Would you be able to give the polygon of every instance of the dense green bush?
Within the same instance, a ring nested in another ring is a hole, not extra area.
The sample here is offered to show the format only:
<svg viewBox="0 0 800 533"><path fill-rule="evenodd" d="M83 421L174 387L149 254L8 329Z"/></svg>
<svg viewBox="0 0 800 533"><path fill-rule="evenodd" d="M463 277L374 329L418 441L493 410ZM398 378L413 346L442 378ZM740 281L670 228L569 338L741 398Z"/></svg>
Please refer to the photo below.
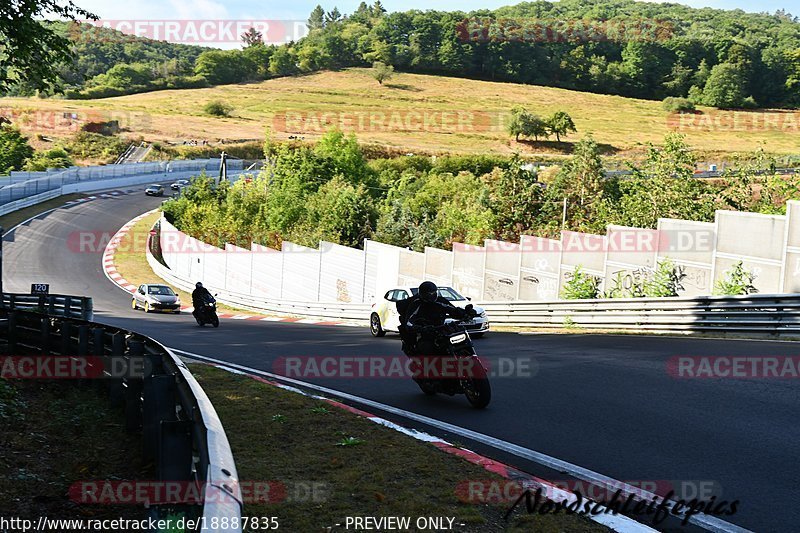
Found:
<svg viewBox="0 0 800 533"><path fill-rule="evenodd" d="M664 110L668 112L687 112L695 110L695 103L691 100L687 98L675 97L667 97L662 102Z"/></svg>
<svg viewBox="0 0 800 533"><path fill-rule="evenodd" d="M28 143L28 138L22 135L18 128L7 125L0 125L0 175L8 174L9 172L22 169L26 160L32 156L34 152L32 147Z"/></svg>
<svg viewBox="0 0 800 533"><path fill-rule="evenodd" d="M72 137L64 140L60 142L61 147L69 154L72 159L91 160L100 161L106 163L113 163L116 159L128 146L130 141L126 140L114 135L109 136L96 133L82 131L77 133Z"/></svg>
<svg viewBox="0 0 800 533"><path fill-rule="evenodd" d="M758 291L753 284L756 277L754 273L744 268L742 261L739 261L727 272L724 278L717 281L714 286L713 294L718 295L744 295L757 293Z"/></svg>
<svg viewBox="0 0 800 533"><path fill-rule="evenodd" d="M24 170L31 171L43 171L49 169L66 168L75 164L64 148L56 147L45 151L38 151L25 163Z"/></svg>
<svg viewBox="0 0 800 533"><path fill-rule="evenodd" d="M234 108L229 104L216 100L207 103L203 108L205 113L212 116L219 117L229 117Z"/></svg>
<svg viewBox="0 0 800 533"><path fill-rule="evenodd" d="M578 266L563 285L561 297L565 299L593 299L599 296L600 279L596 276L583 272L582 268Z"/></svg>

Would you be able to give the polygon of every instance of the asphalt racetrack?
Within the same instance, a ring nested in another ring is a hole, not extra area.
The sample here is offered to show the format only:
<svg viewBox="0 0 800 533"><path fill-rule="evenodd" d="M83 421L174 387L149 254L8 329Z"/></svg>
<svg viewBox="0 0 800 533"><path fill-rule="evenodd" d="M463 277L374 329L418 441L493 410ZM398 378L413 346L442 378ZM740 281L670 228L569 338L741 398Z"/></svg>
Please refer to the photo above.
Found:
<svg viewBox="0 0 800 533"><path fill-rule="evenodd" d="M633 484L641 482L715 488L718 500L740 500L737 514L721 519L755 531L797 531L800 494L797 445L800 441L800 379L679 379L667 372L667 361L674 356L758 356L798 354L795 343L623 335L526 335L492 332L475 343L479 354L490 362L525 358L533 364L528 375L493 376L493 403L484 411L471 409L464 397L425 397L411 380L390 378L302 378L308 381L486 434ZM274 373L278 359L289 356L378 356L401 355L398 337L371 338L367 328L224 320L219 329L198 328L190 315L156 315L130 309L130 297L105 278L101 262L102 250L82 251L74 246L79 231L115 233L126 221L159 205L162 200L138 192L110 198L100 198L54 211L22 225L5 237L3 260L4 289L8 292L28 292L31 283L49 283L51 293L86 295L94 298L95 320L141 332L174 348ZM564 480L565 475L483 445L451 437L472 449L552 480ZM389 419L449 438L448 434L387 414Z"/></svg>

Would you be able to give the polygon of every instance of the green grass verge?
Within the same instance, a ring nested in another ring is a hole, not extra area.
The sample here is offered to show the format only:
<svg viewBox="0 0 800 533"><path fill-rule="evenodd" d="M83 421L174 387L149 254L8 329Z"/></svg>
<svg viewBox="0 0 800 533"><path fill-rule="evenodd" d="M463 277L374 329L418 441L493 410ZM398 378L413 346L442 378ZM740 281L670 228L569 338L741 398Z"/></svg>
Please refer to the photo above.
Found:
<svg viewBox="0 0 800 533"><path fill-rule="evenodd" d="M322 532L343 523L346 516L410 516L414 520L422 516L455 517L456 532L532 531L551 533L601 532L609 530L583 517L563 515L514 515L507 523L502 517L509 505L483 505L461 502L455 491L459 483L469 480L503 479L478 466L443 452L427 444L315 399L268 385L253 379L201 364L191 364L190 368L214 404L230 441L240 479L244 482L272 481L284 484L291 495L297 483L321 483L325 488L319 501L289 501L245 504L244 514L250 516L276 516L282 530L302 532Z"/></svg>
<svg viewBox="0 0 800 533"><path fill-rule="evenodd" d="M68 490L71 484L80 481L123 479L154 479L153 465L144 463L141 453L141 437L125 433L123 411L110 408L106 394L91 388L78 386L74 381L45 381L9 380L0 377L0 489L0 516L37 520L41 516L64 519L74 518L111 519L119 518L142 519L147 515L143 508L131 505L88 505L75 503L69 499Z"/></svg>

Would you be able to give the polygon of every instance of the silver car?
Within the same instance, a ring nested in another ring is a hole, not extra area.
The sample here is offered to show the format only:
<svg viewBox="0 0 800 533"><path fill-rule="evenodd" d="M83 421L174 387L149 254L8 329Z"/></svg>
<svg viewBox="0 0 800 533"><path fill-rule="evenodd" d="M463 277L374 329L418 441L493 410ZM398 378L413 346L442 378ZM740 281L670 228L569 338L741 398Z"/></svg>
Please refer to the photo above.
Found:
<svg viewBox="0 0 800 533"><path fill-rule="evenodd" d="M139 286L133 296L131 305L134 310L141 308L148 313L152 311L164 311L180 313L181 303L178 295L169 286L158 284L144 284Z"/></svg>

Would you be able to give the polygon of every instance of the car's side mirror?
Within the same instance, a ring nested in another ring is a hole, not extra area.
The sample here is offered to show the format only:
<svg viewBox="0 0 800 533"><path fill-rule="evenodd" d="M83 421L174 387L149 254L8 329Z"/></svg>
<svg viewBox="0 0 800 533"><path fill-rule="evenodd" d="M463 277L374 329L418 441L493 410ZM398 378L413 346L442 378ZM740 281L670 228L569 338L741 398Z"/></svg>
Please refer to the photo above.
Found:
<svg viewBox="0 0 800 533"><path fill-rule="evenodd" d="M470 300L471 302L472 298L468 296L466 298L469 302Z"/></svg>

